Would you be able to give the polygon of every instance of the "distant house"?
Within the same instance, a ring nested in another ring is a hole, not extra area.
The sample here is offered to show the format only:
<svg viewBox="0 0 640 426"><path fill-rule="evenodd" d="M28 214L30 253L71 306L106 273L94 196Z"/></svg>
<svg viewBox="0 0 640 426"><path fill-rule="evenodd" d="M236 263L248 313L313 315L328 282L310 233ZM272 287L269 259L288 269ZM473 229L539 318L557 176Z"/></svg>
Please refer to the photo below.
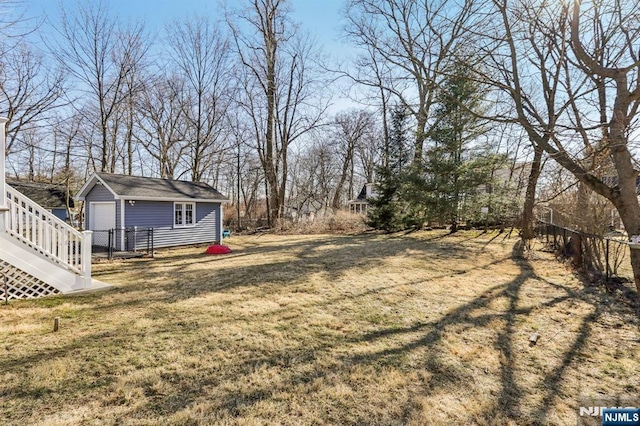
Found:
<svg viewBox="0 0 640 426"><path fill-rule="evenodd" d="M327 202L308 197L297 203L292 203L285 207L285 211L289 217L295 221L306 221L313 222L315 219L323 217L327 207Z"/></svg>
<svg viewBox="0 0 640 426"><path fill-rule="evenodd" d="M22 194L47 210L63 221L72 222L70 218L70 209L74 208L74 201L72 197L69 197L69 205L67 205L67 190L65 186L61 185L39 182L22 181L11 179L6 179L6 183Z"/></svg>
<svg viewBox="0 0 640 426"><path fill-rule="evenodd" d="M526 192L526 188L531 169L532 163L528 162L517 162L507 167L501 168L494 170L491 174L491 182L489 185L485 184L480 184L476 191L481 194L487 194L492 193L498 190L508 190L512 197L524 197Z"/></svg>
<svg viewBox="0 0 640 426"><path fill-rule="evenodd" d="M616 176L606 176L602 178L602 181L606 184L612 187L614 187L618 185L618 177ZM640 201L640 177L639 175L636 179L636 191L639 199Z"/></svg>
<svg viewBox="0 0 640 426"><path fill-rule="evenodd" d="M153 228L154 247L164 247L204 243L220 242L222 238L223 203L229 200L209 184L193 182L103 173L94 173L78 192L76 199L85 202L84 228L95 232L115 229L115 247L125 251L125 230ZM127 250L143 248L148 242L136 240L134 248L127 245Z"/></svg>
<svg viewBox="0 0 640 426"><path fill-rule="evenodd" d="M353 214L361 214L366 215L368 210L369 204L369 199L374 198L377 196L374 183L366 183L361 190L357 198L353 200L349 200L347 204L349 209L349 212Z"/></svg>

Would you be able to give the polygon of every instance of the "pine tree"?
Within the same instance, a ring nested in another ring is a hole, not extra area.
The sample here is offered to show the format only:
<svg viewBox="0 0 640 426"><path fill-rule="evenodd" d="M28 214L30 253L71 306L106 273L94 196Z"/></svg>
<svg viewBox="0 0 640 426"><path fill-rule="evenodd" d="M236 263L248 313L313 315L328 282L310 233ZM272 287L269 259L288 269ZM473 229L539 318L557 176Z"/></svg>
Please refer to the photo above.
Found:
<svg viewBox="0 0 640 426"><path fill-rule="evenodd" d="M427 152L424 164L425 206L426 214L430 220L450 224L452 233L457 230L460 220L460 213L467 199L474 195L480 185L489 183L494 160L488 161L491 156L488 150L473 146L479 136L486 132L484 121L472 112L481 108L480 89L478 83L469 78L471 71L468 64L456 61L440 95L440 104L433 117L436 123L430 135L432 146Z"/></svg>
<svg viewBox="0 0 640 426"><path fill-rule="evenodd" d="M388 231L394 231L402 228L401 216L402 210L402 201L397 197L403 181L403 176L408 163L407 138L406 126L407 112L403 106L396 106L391 113L391 130L389 138L384 141L382 163L376 169L377 178L376 189L377 196L370 201L371 207L368 211L367 223L371 227Z"/></svg>

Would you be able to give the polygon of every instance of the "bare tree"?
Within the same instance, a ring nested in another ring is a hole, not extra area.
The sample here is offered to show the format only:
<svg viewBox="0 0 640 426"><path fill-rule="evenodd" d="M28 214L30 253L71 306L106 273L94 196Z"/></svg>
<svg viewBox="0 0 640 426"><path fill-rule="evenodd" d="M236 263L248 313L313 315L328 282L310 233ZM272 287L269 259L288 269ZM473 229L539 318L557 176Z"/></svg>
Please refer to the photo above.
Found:
<svg viewBox="0 0 640 426"><path fill-rule="evenodd" d="M126 76L124 80L123 97L123 102L118 111L118 122L123 121L125 125L121 136L116 134L116 137L122 137L122 143L113 144L125 151L120 154L123 165L123 171L129 175L133 175L135 144L134 131L137 99L142 96L146 81L145 74L146 65L144 60L151 45L150 41L147 37L142 26L128 27L121 33L115 57L118 63L118 68L126 71Z"/></svg>
<svg viewBox="0 0 640 426"><path fill-rule="evenodd" d="M358 152L359 148L364 147L367 143L371 143L373 126L373 113L363 110L346 112L337 115L334 120L334 130L333 135L334 141L334 145L341 158L342 163L340 175L336 185L331 206L336 211L341 207L341 203L343 196L343 190L345 183L348 183L347 198L353 198L353 185L355 169L355 158Z"/></svg>
<svg viewBox="0 0 640 426"><path fill-rule="evenodd" d="M64 69L79 82L78 90L87 93L96 107L87 109L85 104L78 112L95 112L95 116L87 114L85 119L95 123L99 133L100 144L99 149L99 170L114 172L116 165L119 133L121 122L120 108L127 99L131 73L135 72L146 51L147 45L144 41L144 29L142 25L134 25L128 28L117 25L117 19L110 15L106 6L101 0L94 2L79 2L72 15L68 10L61 9L61 19L57 30L59 34L59 42L49 47Z"/></svg>
<svg viewBox="0 0 640 426"><path fill-rule="evenodd" d="M258 153L265 175L270 226L283 214L288 172L288 152L291 144L318 125L326 106L318 101L319 90L314 91L318 78L311 66L311 60L315 52L313 43L303 37L289 17L288 0L250 0L247 7L233 19L229 19L241 65L239 71L242 94L239 105L250 119ZM316 98L313 106L311 99Z"/></svg>
<svg viewBox="0 0 640 426"><path fill-rule="evenodd" d="M345 31L350 39L367 53L359 58L356 71L345 73L357 83L372 87L379 87L382 91L382 100L386 99L386 92L393 94L403 106L410 111L415 120L414 165L419 166L422 161L425 142L434 123L431 119L433 107L437 104L437 89L443 78L452 56L458 45L464 42L465 32L478 8L474 1L457 2L446 0L429 0L425 1L409 0L350 0L347 7Z"/></svg>
<svg viewBox="0 0 640 426"><path fill-rule="evenodd" d="M505 95L515 110L514 114L501 117L517 122L524 128L532 142L572 174L584 185L614 203L630 236L640 234L640 204L638 200L638 162L629 139L640 104L640 59L637 47L640 35L634 2L621 0L608 4L597 2L586 4L576 1L570 6L548 3L535 4L523 1L493 0L501 25L488 32L486 51L490 71L483 76ZM640 250L633 248L630 253L636 286L640 294Z"/></svg>
<svg viewBox="0 0 640 426"><path fill-rule="evenodd" d="M79 188L84 181L84 176L78 173L73 161L78 157L77 153L72 156L72 151L76 151L78 147L76 145L79 140L78 136L82 128L82 116L75 114L65 120L58 119L54 127L53 132L55 150L55 154L63 159L52 162L52 170L51 183L63 183L65 188L65 201L68 211L70 207L73 194L73 190ZM72 217L69 210L69 217Z"/></svg>
<svg viewBox="0 0 640 426"><path fill-rule="evenodd" d="M233 83L229 42L207 19L199 17L181 22L174 22L167 27L169 48L172 53L171 57L177 71L185 80L185 87L183 103L185 110L185 118L189 124L188 133L191 150L189 160L189 170L193 181L203 180L207 171L213 167L215 174L218 170L221 156L229 148L225 136L225 118L230 102L230 91Z"/></svg>
<svg viewBox="0 0 640 426"><path fill-rule="evenodd" d="M133 136L137 142L141 144L151 158L155 160L155 168L151 171L163 178L175 179L181 157L187 156L188 146L186 142L187 125L185 117L186 109L183 103L185 98L184 91L184 81L177 76L160 76L153 78L148 78L144 89L135 106L136 115L135 120L136 127Z"/></svg>
<svg viewBox="0 0 640 426"><path fill-rule="evenodd" d="M15 150L16 142L19 142L23 131L43 126L44 121L51 115L54 110L64 104L62 97L64 93L64 77L60 70L45 63L42 56L33 52L25 43L20 43L0 57L0 115L10 119L7 123L7 138L5 150L8 157Z"/></svg>
<svg viewBox="0 0 640 426"><path fill-rule="evenodd" d="M314 137L311 143L305 145L293 158L290 175L291 187L289 194L289 204L296 213L298 219L307 214L322 214L331 208L332 198L336 190L336 184L339 178L341 167L339 156L336 151L334 143L326 132L321 132Z"/></svg>

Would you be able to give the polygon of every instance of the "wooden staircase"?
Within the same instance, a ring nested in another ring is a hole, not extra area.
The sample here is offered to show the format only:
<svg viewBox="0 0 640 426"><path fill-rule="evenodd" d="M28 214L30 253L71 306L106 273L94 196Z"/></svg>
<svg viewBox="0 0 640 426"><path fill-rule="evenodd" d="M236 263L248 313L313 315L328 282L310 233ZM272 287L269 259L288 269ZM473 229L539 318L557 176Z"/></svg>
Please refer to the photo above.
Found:
<svg viewBox="0 0 640 426"><path fill-rule="evenodd" d="M107 284L91 279L91 231L79 232L10 186L5 183L5 127L6 119L0 118L0 187L5 192L0 199L0 299L28 299L57 294L73 294L109 288Z"/></svg>

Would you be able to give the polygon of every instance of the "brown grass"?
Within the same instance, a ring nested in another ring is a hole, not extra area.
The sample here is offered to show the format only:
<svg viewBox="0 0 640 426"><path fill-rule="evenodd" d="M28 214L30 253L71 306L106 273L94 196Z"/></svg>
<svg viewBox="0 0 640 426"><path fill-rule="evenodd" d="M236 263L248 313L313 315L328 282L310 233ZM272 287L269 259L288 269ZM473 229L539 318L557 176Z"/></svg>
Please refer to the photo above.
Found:
<svg viewBox="0 0 640 426"><path fill-rule="evenodd" d="M640 395L640 320L621 293L609 294L584 285L569 270L539 252L525 259L519 252L516 238L470 231L451 236L436 232L421 232L408 235L294 236L250 236L227 239L234 252L228 256L208 257L200 247L161 251L156 258L104 263L94 266L97 278L117 285L114 291L78 297L19 302L0 307L0 411L3 424L73 425L78 424L134 425L161 424L575 424L577 399L581 395ZM536 346L529 346L528 337L536 331L542 335ZM60 331L52 333L53 317L60 317Z"/></svg>

